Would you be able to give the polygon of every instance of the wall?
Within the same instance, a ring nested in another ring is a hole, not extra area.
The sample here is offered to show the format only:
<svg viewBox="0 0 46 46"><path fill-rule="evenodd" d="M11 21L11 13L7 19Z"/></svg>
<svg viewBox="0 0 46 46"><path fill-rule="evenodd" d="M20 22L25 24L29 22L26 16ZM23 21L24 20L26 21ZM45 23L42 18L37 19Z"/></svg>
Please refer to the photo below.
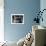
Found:
<svg viewBox="0 0 46 46"><path fill-rule="evenodd" d="M4 41L4 0L0 0L0 42Z"/></svg>
<svg viewBox="0 0 46 46"><path fill-rule="evenodd" d="M46 17L46 10L43 12L42 18L43 16L43 23L41 20L40 25L41 25L46 27L46 19L45 21ZM40 7L41 11L44 9L46 9L46 4L46 0L40 0Z"/></svg>
<svg viewBox="0 0 46 46"><path fill-rule="evenodd" d="M32 26L32 22L35 16L36 17L38 15L34 14L40 10L40 0L4 0L4 21L5 19L4 24L4 30L5 40L10 41L17 41L21 38L25 36L30 30L31 32ZM24 24L11 24L11 14L14 14L12 13L17 14L24 14Z"/></svg>

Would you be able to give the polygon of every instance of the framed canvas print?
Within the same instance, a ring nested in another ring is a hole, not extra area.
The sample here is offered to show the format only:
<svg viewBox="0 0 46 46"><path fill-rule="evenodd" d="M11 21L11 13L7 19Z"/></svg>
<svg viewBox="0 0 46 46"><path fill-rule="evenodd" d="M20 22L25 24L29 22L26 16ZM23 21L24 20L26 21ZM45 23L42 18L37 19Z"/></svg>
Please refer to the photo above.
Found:
<svg viewBox="0 0 46 46"><path fill-rule="evenodd" d="M24 14L11 14L11 24L24 24Z"/></svg>

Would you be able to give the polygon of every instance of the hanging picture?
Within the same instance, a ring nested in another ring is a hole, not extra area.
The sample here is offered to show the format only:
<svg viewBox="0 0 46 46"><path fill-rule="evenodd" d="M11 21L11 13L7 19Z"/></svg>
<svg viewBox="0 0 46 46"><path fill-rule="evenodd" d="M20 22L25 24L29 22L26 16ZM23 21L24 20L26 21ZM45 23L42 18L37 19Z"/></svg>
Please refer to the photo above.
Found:
<svg viewBox="0 0 46 46"><path fill-rule="evenodd" d="M24 24L24 14L11 14L11 24Z"/></svg>

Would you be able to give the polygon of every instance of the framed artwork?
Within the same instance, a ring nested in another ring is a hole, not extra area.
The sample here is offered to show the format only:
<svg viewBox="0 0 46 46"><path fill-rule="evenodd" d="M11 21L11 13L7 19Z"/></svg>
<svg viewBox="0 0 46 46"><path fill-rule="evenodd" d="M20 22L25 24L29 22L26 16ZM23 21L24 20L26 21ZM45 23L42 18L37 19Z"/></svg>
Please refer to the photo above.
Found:
<svg viewBox="0 0 46 46"><path fill-rule="evenodd" d="M24 14L11 14L11 24L24 24Z"/></svg>

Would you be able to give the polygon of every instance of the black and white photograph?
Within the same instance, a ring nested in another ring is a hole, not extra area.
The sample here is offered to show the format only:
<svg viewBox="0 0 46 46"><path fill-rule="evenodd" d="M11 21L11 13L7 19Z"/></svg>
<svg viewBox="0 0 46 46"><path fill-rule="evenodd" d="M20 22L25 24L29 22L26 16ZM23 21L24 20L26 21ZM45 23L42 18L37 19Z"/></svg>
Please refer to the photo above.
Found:
<svg viewBox="0 0 46 46"><path fill-rule="evenodd" d="M11 14L11 24L24 24L24 14Z"/></svg>

